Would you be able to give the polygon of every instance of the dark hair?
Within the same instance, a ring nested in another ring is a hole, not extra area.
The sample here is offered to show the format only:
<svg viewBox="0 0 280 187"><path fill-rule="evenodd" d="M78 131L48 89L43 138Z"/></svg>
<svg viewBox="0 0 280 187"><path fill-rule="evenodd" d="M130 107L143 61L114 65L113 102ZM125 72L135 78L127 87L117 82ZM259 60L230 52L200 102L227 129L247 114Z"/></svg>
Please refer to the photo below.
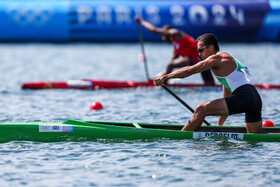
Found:
<svg viewBox="0 0 280 187"><path fill-rule="evenodd" d="M205 42L203 43L207 46L213 45L216 52L220 51L219 50L219 47L217 39L215 35L210 33L205 33L207 34L204 34L200 36L196 39L197 43L200 41Z"/></svg>
<svg viewBox="0 0 280 187"><path fill-rule="evenodd" d="M165 36L163 36L163 40L166 42L171 43L171 36L169 35ZM167 24L163 26L162 29L167 30L174 28L171 26L172 25Z"/></svg>

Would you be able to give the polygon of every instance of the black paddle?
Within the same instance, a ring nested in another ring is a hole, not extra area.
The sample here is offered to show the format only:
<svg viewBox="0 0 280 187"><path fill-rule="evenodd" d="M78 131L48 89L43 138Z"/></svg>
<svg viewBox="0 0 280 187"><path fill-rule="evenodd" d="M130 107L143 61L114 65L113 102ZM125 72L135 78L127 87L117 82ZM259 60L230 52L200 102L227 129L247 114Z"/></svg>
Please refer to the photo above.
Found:
<svg viewBox="0 0 280 187"><path fill-rule="evenodd" d="M147 80L151 80L149 77L148 69L147 64L146 58L145 54L143 40L142 38L142 34L141 30L140 25L141 24L137 23L139 37L139 41L141 45L142 54L144 58L144 64L146 76Z"/></svg>
<svg viewBox="0 0 280 187"><path fill-rule="evenodd" d="M173 96L182 104L187 108L193 113L194 113L194 110L186 103L173 92L167 87L165 85L161 84L162 87ZM210 123L209 123L205 120L204 119L204 123L209 126L211 126Z"/></svg>

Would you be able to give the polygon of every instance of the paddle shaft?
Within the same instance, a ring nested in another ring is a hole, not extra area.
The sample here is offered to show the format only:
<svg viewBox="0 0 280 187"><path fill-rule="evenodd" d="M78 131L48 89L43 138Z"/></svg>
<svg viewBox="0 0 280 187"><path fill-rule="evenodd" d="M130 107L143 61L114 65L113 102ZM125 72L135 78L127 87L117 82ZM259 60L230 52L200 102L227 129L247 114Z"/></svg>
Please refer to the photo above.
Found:
<svg viewBox="0 0 280 187"><path fill-rule="evenodd" d="M165 85L161 85L163 88L173 96L182 104L187 108L193 113L194 113L194 110L186 103L173 92L167 87ZM209 123L205 120L204 119L204 123L209 126L211 126L210 123Z"/></svg>
<svg viewBox="0 0 280 187"><path fill-rule="evenodd" d="M147 80L150 80L148 70L146 58L144 49L144 45L143 41L142 34L141 30L140 25L141 24L137 23L139 38L140 43L141 45L141 49L144 59L144 66Z"/></svg>

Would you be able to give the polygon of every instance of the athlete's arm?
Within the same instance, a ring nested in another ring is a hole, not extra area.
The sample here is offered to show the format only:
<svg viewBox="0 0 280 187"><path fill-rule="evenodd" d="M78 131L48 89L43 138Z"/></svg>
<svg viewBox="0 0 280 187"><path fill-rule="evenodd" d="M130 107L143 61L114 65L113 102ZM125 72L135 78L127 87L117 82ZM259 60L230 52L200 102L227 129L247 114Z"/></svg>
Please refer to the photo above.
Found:
<svg viewBox="0 0 280 187"><path fill-rule="evenodd" d="M218 126L222 126L227 118L228 116L229 115L225 116L220 116L217 124ZM232 95L223 85L223 96L224 98L232 96Z"/></svg>
<svg viewBox="0 0 280 187"><path fill-rule="evenodd" d="M154 84L158 86L164 83L165 81L165 80L173 78L184 78L204 71L215 67L217 64L217 63L221 61L221 56L219 55L212 55L206 59L192 66L189 66L181 68L178 70L166 75L154 79Z"/></svg>
<svg viewBox="0 0 280 187"><path fill-rule="evenodd" d="M174 29L173 30L172 32L169 31L165 29L159 28L148 22L138 17L135 17L135 22L138 23L142 24L148 31L149 29L149 31L162 36L172 36L179 33L176 33L180 31L178 31ZM175 33L174 30L176 31Z"/></svg>
<svg viewBox="0 0 280 187"><path fill-rule="evenodd" d="M174 61L174 60L179 58L181 56L177 54L173 51L172 58L171 56L170 62Z"/></svg>
<svg viewBox="0 0 280 187"><path fill-rule="evenodd" d="M190 58L186 56L186 57L177 58L175 59L171 62L169 63L171 63L176 67L180 67L180 68L184 66L188 66L191 65L190 62Z"/></svg>

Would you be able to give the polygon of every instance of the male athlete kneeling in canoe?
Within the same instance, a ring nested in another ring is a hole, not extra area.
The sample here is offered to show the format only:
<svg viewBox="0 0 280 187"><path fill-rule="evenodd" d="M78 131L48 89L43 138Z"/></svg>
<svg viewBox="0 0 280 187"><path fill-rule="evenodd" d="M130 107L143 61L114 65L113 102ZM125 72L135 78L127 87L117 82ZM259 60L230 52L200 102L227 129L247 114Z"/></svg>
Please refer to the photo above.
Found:
<svg viewBox="0 0 280 187"><path fill-rule="evenodd" d="M204 34L197 38L199 56L204 60L192 66L184 67L171 73L154 79L154 84L158 86L164 83L166 79L175 78L184 78L197 73L210 69L212 72L223 86L223 98L217 99L203 103L197 106L192 117L181 130L186 131L196 131L201 125L206 116L220 116L218 122L218 126L222 126L227 117L230 115L241 113L245 113L246 128L248 133L261 133L262 129L262 119L261 115L262 105L262 99L249 78L249 73L247 68L240 62L227 53L225 52L219 52L219 44L214 34Z"/></svg>

